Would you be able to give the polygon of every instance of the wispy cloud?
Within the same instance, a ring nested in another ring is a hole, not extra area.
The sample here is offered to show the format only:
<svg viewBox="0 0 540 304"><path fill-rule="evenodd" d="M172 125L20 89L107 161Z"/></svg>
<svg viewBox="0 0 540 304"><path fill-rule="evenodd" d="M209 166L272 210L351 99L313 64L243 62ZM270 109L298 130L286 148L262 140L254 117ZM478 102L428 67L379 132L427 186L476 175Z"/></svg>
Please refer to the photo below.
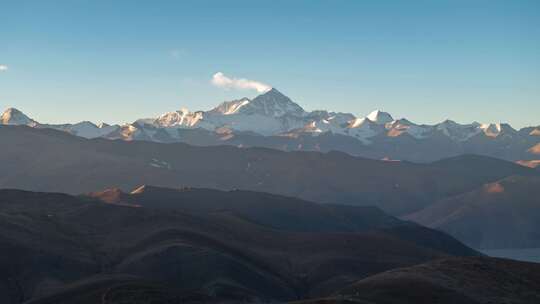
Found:
<svg viewBox="0 0 540 304"><path fill-rule="evenodd" d="M8 66L6 65L0 64L0 72L6 71L8 70Z"/></svg>
<svg viewBox="0 0 540 304"><path fill-rule="evenodd" d="M221 88L230 89L252 90L256 90L259 93L263 93L269 91L272 87L264 83L257 81L241 78L228 77L221 72L216 72L212 77L211 83L216 86Z"/></svg>

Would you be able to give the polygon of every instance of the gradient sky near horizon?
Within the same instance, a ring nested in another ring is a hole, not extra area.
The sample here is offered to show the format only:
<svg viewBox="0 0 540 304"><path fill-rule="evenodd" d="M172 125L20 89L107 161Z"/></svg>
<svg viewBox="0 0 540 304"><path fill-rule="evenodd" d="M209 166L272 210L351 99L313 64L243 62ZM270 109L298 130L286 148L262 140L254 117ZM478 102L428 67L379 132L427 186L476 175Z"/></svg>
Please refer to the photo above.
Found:
<svg viewBox="0 0 540 304"><path fill-rule="evenodd" d="M362 117L377 108L389 112L396 118L405 117L417 123L436 123L448 118L461 122L508 122L517 127L540 124L540 1L455 0L409 1L305 1L301 0L243 1L104 1L92 0L50 1L0 0L0 108L16 107L40 122L56 123L89 120L96 122L122 123L179 109L206 110L225 100L258 95L256 90L217 87L210 82L213 74L221 72L230 77L245 78L273 86L308 110L322 109L349 112Z"/></svg>

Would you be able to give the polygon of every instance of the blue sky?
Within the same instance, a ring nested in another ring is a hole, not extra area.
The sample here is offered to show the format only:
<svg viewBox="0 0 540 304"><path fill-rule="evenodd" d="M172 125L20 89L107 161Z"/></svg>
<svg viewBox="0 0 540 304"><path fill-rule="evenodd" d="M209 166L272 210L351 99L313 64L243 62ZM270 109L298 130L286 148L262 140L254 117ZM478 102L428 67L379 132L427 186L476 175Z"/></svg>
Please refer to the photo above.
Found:
<svg viewBox="0 0 540 304"><path fill-rule="evenodd" d="M102 1L93 0L49 1L0 0L0 64L8 68L0 71L0 107L14 106L41 122L74 122L85 120L121 123L185 107L191 110L206 110L224 100L257 95L255 90L222 89L211 84L211 76L218 71L232 77L246 78L272 85L308 110L321 109L350 112L356 115L365 115L374 109L381 109L419 123L435 123L450 117L459 122L509 122L516 127L540 124L540 1L458 1L304 1L298 0L276 1Z"/></svg>

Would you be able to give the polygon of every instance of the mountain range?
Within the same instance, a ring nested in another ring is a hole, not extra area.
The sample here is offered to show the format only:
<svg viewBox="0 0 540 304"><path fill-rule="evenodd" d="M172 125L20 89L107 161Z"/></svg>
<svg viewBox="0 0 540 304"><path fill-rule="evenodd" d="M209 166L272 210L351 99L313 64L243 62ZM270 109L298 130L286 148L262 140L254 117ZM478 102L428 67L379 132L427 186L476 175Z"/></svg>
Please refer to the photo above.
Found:
<svg viewBox="0 0 540 304"><path fill-rule="evenodd" d="M127 192L114 188L77 196L55 193L31 192L16 190L0 190L0 245L3 251L0 260L0 302L8 304L85 304L102 303L115 304L288 303L292 304L397 303L463 303L467 304L500 303L533 304L540 300L540 264L485 257L442 232L392 217L373 207L358 207L328 204L322 205L294 198L248 191L220 191L196 188L170 189L144 185Z"/></svg>
<svg viewBox="0 0 540 304"><path fill-rule="evenodd" d="M533 167L538 165L540 158L540 126L524 128L517 130L504 123L479 123L461 124L448 120L434 125L416 124L404 118L395 120L389 113L377 110L364 117L356 117L352 114L323 111L307 111L275 88L252 99L245 98L223 102L211 110L191 112L185 109L167 113L155 118L139 119L132 123L121 125L96 124L86 121L74 124L64 124L54 125L37 122L15 108L7 109L0 118L0 124L11 125L24 125L37 128L51 128L64 131L82 137L149 141L166 143L179 142L202 146L217 145L232 145L240 147L264 147L290 151L341 151L352 155L378 159L389 159L428 162L468 153L486 155L516 162Z"/></svg>
<svg viewBox="0 0 540 304"><path fill-rule="evenodd" d="M532 176L540 175L539 171L502 160L488 157L465 155L425 164L379 160L356 157L340 152L325 153L300 151L288 152L263 148L241 148L229 146L200 147L179 143L166 144L143 141L131 141L81 138L61 131L20 126L0 126L0 136L4 145L0 151L0 188L13 188L35 191L53 191L74 194L86 193L115 186L125 191L142 184L176 188L185 186L223 190L240 189L286 195L323 203L336 203L354 205L374 205L392 214L401 216L418 211L446 197L460 194L513 175Z"/></svg>
<svg viewBox="0 0 540 304"><path fill-rule="evenodd" d="M375 206L390 214L445 231L470 246L481 249L539 247L540 218L537 189L540 171L507 161L479 155L463 155L423 164L400 161L376 160L352 156L341 152L324 153L301 151L287 152L263 148L241 148L230 146L193 146L182 143L165 144L145 141L110 140L101 138L87 139L52 129L2 125L0 131L3 146L0 150L0 188L12 188L35 191L53 191L77 195L115 187L126 193L142 184L173 188L191 187L221 190L244 190L289 196L310 201L355 206ZM237 199L233 194L222 194L233 206ZM121 199L127 205L143 205L139 202ZM251 200L253 204L261 204L265 201ZM317 218L323 223L326 216L321 215ZM162 203L167 205L167 196ZM157 207L161 202L152 203Z"/></svg>
<svg viewBox="0 0 540 304"><path fill-rule="evenodd" d="M213 146L195 146L180 142L166 143L149 141L82 137L70 133L68 125L62 129L45 127L11 110L8 121L20 121L20 125L0 125L0 249L0 302L10 304L171 303L310 303L536 303L540 300L538 264L485 257L474 249L540 247L538 195L540 171L498 158L467 154L425 163L358 157L343 152L283 151L259 147Z"/></svg>

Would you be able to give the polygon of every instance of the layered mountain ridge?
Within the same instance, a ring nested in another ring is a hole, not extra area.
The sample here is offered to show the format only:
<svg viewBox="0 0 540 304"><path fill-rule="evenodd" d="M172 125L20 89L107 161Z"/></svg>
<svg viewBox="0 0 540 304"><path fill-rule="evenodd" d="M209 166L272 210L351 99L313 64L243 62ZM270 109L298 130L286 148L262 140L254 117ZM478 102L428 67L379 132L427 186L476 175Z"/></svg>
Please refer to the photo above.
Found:
<svg viewBox="0 0 540 304"><path fill-rule="evenodd" d="M475 153L515 161L523 160L528 161L536 159L534 146L540 142L540 127L531 127L517 130L505 123L481 123L460 124L448 119L435 125L416 124L404 118L395 120L389 113L378 110L372 112L365 117L357 117L350 113L332 112L319 110L309 112L276 89L271 90L252 99L246 98L223 102L211 110L194 112L184 109L163 114L156 118L139 119L132 123L121 125L96 124L86 121L74 124L51 125L37 122L16 109L10 108L1 115L0 123L8 125L25 125L38 128L53 128L86 138L99 138L130 140L141 140L157 142L182 142L198 145L220 145L225 144L246 147L259 146L289 151L294 150L307 150L327 152L333 150L342 151L354 155L378 159L387 158L422 162L431 161L466 153Z"/></svg>
<svg viewBox="0 0 540 304"><path fill-rule="evenodd" d="M76 194L112 186L127 190L141 184L150 184L162 187L186 186L227 190L237 189L267 192L297 197L313 201L357 205L375 205L394 215L402 215L417 211L443 198L473 190L481 185L494 182L512 175L537 176L539 171L502 160L483 156L465 155L447 159L428 164L376 160L352 156L341 152L322 153L301 151L297 152L285 152L273 149L251 148L241 148L230 146L201 147L180 143L166 144L143 141L108 140L101 138L88 140L59 130L34 128L23 126L0 126L0 137L5 145L0 150L1 170L0 188L13 188L37 191L55 191Z"/></svg>
<svg viewBox="0 0 540 304"><path fill-rule="evenodd" d="M540 185L540 176L515 176L509 176L497 181L484 184L470 191L439 200L430 206L409 215L404 218L435 229L447 232L470 246L477 248L538 248L540 244L540 213L539 209Z"/></svg>
<svg viewBox="0 0 540 304"><path fill-rule="evenodd" d="M177 190L146 186L122 197L139 203L140 207L119 206L112 202L105 204L91 197L15 190L0 190L0 245L2 249L0 260L0 302L7 304L32 303L36 304L145 303L166 304L181 303L277 303L329 295L346 286L372 275L398 267L412 266L438 258L457 257L472 257L480 255L444 233L399 220L372 208L322 205L297 199L255 192L224 192L206 189Z"/></svg>

